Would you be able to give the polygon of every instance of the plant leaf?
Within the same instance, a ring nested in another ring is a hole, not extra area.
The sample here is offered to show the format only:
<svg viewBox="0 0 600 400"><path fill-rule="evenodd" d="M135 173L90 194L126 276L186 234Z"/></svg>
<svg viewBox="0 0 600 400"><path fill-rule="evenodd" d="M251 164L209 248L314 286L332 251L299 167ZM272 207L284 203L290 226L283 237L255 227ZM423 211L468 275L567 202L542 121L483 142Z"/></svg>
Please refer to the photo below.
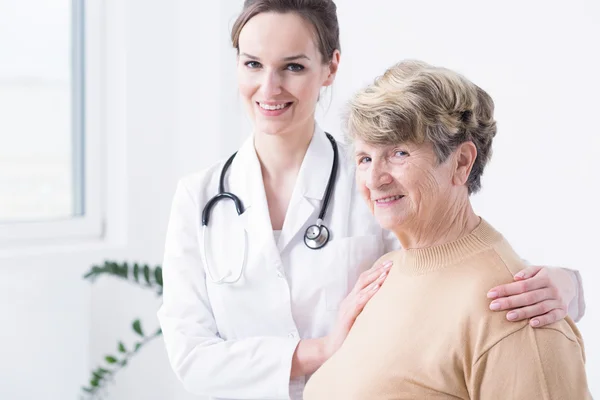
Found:
<svg viewBox="0 0 600 400"><path fill-rule="evenodd" d="M119 271L118 264L115 262L110 262L108 265L108 270L114 275L118 275Z"/></svg>
<svg viewBox="0 0 600 400"><path fill-rule="evenodd" d="M150 285L151 287L150 274L150 269L148 265L145 265L143 270L144 276L145 279L149 287Z"/></svg>
<svg viewBox="0 0 600 400"><path fill-rule="evenodd" d="M88 393L92 393L93 391L93 389L88 387L82 387L82 390Z"/></svg>
<svg viewBox="0 0 600 400"><path fill-rule="evenodd" d="M118 348L119 352L124 353L128 352L127 351L125 346L123 342L119 342Z"/></svg>
<svg viewBox="0 0 600 400"><path fill-rule="evenodd" d="M129 268L128 263L124 262L120 269L120 276L121 276L126 279L128 276L128 270Z"/></svg>
<svg viewBox="0 0 600 400"><path fill-rule="evenodd" d="M142 347L142 343L137 343L135 346L135 350L136 352Z"/></svg>
<svg viewBox="0 0 600 400"><path fill-rule="evenodd" d="M154 335L154 336L158 336L162 335L162 329L160 328L158 328Z"/></svg>
<svg viewBox="0 0 600 400"><path fill-rule="evenodd" d="M142 329L140 320L138 319L139 320L135 320L132 325L133 326L133 330L139 335L143 337L144 337L144 334Z"/></svg>
<svg viewBox="0 0 600 400"><path fill-rule="evenodd" d="M94 265L90 270L89 272L84 275L84 279L91 278L90 280L93 282L97 275L98 275L102 272L102 268L98 266Z"/></svg>
<svg viewBox="0 0 600 400"><path fill-rule="evenodd" d="M125 359L121 361L120 365L122 366L126 366L127 364L127 359Z"/></svg>
<svg viewBox="0 0 600 400"><path fill-rule="evenodd" d="M92 372L92 374L97 382L98 381L99 381L103 379L102 375L101 375L96 372Z"/></svg>
<svg viewBox="0 0 600 400"><path fill-rule="evenodd" d="M94 266L84 275L84 279L86 279L92 276L96 273L95 268L97 268L97 266Z"/></svg>
<svg viewBox="0 0 600 400"><path fill-rule="evenodd" d="M98 387L98 385L99 385L97 380L96 379L93 379L90 381L90 385L93 387Z"/></svg>
<svg viewBox="0 0 600 400"><path fill-rule="evenodd" d="M159 266L158 265L154 271L155 281L155 282L162 287L163 286L162 273L162 268Z"/></svg>
<svg viewBox="0 0 600 400"><path fill-rule="evenodd" d="M110 355L105 357L106 362L110 364L113 364L117 362L117 360L114 356L110 356Z"/></svg>
<svg viewBox="0 0 600 400"><path fill-rule="evenodd" d="M136 262L133 267L133 276L136 282L139 282L139 266Z"/></svg>

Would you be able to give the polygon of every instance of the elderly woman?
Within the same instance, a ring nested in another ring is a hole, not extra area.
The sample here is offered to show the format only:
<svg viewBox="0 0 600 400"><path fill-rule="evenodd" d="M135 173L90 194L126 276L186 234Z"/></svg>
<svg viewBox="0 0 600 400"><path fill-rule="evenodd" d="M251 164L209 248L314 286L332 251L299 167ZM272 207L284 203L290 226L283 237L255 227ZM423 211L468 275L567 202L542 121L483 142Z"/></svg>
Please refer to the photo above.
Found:
<svg viewBox="0 0 600 400"><path fill-rule="evenodd" d="M393 260L393 266L385 282L360 315L342 346L310 379L304 394L305 400L435 399L590 399L586 379L583 344L579 331L569 318L536 330L526 321L511 324L502 316L489 310L486 295L487 288L507 281L525 265L503 236L473 211L468 196L480 189L483 170L490 156L492 141L496 133L492 100L487 93L457 73L418 62L403 62L390 69L372 85L358 93L350 104L348 131L355 146L357 181L372 212L382 226L394 232L404 250L389 253L378 262Z"/></svg>

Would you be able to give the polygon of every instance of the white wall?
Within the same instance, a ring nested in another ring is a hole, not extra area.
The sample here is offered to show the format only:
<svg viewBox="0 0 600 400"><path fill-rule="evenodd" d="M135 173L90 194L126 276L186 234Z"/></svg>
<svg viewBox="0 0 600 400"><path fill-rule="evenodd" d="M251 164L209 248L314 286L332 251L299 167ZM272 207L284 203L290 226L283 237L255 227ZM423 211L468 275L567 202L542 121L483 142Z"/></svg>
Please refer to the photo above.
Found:
<svg viewBox="0 0 600 400"><path fill-rule="evenodd" d="M117 340L130 344L136 340L130 326L135 318L141 317L147 331L157 328L156 312L160 298L128 284L108 279L101 279L93 286L81 278L90 267L107 259L147 262L153 265L160 263L171 198L175 188L178 138L177 113L177 3L163 2L104 0L106 20L104 29L108 36L105 50L108 58L106 79L107 99L105 186L108 192L106 206L108 215L107 240L100 243L68 244L26 249L0 250L0 311L2 315L0 340L0 400L58 400L79 399L81 385L86 385L91 370L108 354L115 353ZM109 388L111 399L184 399L193 397L186 395L169 368L162 342L157 340L139 354Z"/></svg>
<svg viewBox="0 0 600 400"><path fill-rule="evenodd" d="M242 0L211 2L184 0L165 2L131 0L116 9L109 25L124 25L124 37L113 41L118 53L127 60L126 78L114 67L114 80L126 89L113 91L114 100L123 104L114 111L116 122L109 124L108 147L111 158L107 175L110 242L103 245L60 249L0 257L0 309L5 317L0 336L0 399L75 399L90 370L121 339L130 344L134 338L128 324L138 316L149 331L157 324L155 314L159 298L120 282L101 280L93 286L79 279L88 266L105 258L160 263L169 208L177 177L208 165L231 152L246 134L238 127L247 127L236 94L233 53L228 46L228 30ZM600 236L594 228L600 224L598 185L600 134L592 119L600 105L596 93L600 92L599 63L594 37L598 39L600 14L596 1L573 0L568 7L559 2L532 2L424 1L370 0L367 8L362 1L338 0L343 52L341 68L328 112L318 114L323 127L340 137L340 111L349 95L395 62L405 58L417 58L459 70L487 90L496 100L499 131L491 164L485 174L483 191L474 200L477 211L504 232L523 256L533 262L568 266L581 270L586 288L587 314L579 325L585 338L591 391L600 397L600 384L592 378L600 376L600 296L591 285L600 278L594 247ZM162 344L158 340L132 361L110 389L109 399L189 399L170 371Z"/></svg>

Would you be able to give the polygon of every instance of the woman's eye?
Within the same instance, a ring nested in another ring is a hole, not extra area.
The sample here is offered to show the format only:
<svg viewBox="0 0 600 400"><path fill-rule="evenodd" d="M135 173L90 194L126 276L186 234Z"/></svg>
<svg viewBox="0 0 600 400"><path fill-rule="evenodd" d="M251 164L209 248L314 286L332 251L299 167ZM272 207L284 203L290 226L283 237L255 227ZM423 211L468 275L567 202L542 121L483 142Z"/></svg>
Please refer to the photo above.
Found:
<svg viewBox="0 0 600 400"><path fill-rule="evenodd" d="M259 62L255 61L247 61L245 64L247 67L252 69L259 68L261 66Z"/></svg>
<svg viewBox="0 0 600 400"><path fill-rule="evenodd" d="M299 72L303 70L304 70L304 66L303 66L299 64L294 63L286 65L286 69L287 69L293 72Z"/></svg>
<svg viewBox="0 0 600 400"><path fill-rule="evenodd" d="M369 157L363 157L359 159L359 164L365 164L369 162L371 162L371 158Z"/></svg>
<svg viewBox="0 0 600 400"><path fill-rule="evenodd" d="M395 152L395 154L396 157L405 157L409 155L407 152L403 151L399 151L401 150Z"/></svg>

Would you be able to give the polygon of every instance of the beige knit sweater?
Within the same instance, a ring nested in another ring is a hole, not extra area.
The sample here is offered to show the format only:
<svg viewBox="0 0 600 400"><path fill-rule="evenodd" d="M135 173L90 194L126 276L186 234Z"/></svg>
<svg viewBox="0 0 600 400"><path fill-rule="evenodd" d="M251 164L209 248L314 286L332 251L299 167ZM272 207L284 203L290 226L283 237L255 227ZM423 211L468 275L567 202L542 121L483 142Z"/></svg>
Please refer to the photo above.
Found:
<svg viewBox="0 0 600 400"><path fill-rule="evenodd" d="M579 331L569 318L543 328L532 329L526 321L515 323L506 321L504 312L491 312L486 294L489 288L512 281L512 275L525 266L504 238L483 220L471 234L451 243L425 249L392 252L381 259L393 259L394 264L386 281L362 312L340 350L310 378L304 393L304 400L479 399L528 400L541 399L572 400L591 399L587 386L583 343Z"/></svg>

